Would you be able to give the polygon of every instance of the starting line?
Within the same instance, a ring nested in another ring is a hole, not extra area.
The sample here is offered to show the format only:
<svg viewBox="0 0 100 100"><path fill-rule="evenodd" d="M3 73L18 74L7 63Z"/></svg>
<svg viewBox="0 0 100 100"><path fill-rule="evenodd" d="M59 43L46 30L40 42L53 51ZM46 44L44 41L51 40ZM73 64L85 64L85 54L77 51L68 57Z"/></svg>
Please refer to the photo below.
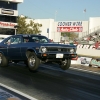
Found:
<svg viewBox="0 0 100 100"><path fill-rule="evenodd" d="M5 85L1 83L0 84L0 100L37 100L37 99L30 96L26 94L12 88Z"/></svg>

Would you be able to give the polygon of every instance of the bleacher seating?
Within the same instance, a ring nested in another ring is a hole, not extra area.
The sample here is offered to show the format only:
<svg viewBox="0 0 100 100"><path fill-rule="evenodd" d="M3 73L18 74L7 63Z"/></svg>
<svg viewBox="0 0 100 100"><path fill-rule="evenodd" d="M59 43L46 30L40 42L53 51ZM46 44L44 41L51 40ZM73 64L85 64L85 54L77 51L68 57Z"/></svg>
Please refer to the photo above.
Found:
<svg viewBox="0 0 100 100"><path fill-rule="evenodd" d="M90 43L91 40L94 44L96 41L100 41L100 26L95 28L94 27L94 31L93 29L88 31L91 31L87 33L86 34L85 32L81 34L85 34L80 38L79 39L80 44L81 42L85 42Z"/></svg>

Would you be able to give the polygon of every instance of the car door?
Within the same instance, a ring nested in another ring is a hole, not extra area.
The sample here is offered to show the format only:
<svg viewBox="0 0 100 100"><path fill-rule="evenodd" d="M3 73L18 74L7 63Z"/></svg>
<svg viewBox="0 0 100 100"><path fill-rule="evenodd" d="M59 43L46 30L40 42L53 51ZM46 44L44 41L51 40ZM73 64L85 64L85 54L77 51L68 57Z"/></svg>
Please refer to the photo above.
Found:
<svg viewBox="0 0 100 100"><path fill-rule="evenodd" d="M10 59L19 60L23 59L22 58L21 53L21 37L19 36L14 36L10 38L7 42L8 42L7 45L7 49L8 57L10 57Z"/></svg>

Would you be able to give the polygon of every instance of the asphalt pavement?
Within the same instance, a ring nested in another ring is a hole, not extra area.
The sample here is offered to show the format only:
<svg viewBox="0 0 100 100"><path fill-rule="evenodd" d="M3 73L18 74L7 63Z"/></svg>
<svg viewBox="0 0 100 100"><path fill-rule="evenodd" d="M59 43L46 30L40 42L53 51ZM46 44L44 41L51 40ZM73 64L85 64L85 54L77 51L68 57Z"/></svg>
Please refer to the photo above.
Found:
<svg viewBox="0 0 100 100"><path fill-rule="evenodd" d="M0 84L0 100L38 100L35 98L31 97L31 96L17 90L13 88L7 86L1 83ZM85 76L86 75L84 73L88 73L88 76L87 74L86 77L89 77L96 79L97 78L99 81L100 80L99 76L100 75L100 68L96 67L92 67L80 65L74 65L76 64L72 65L71 65L70 69L72 69L67 72L67 73L71 73L75 74L73 72L75 71L71 72L73 70L77 70L78 71L77 74L81 76L81 75ZM63 71L59 68L56 67L58 66L53 65L55 66L51 66L51 64L46 64L48 65L44 66L45 68L47 66L48 69L60 71L65 72L67 71ZM98 75L98 76L96 76L96 78L94 77L94 74ZM89 76L89 75L93 75L93 77Z"/></svg>

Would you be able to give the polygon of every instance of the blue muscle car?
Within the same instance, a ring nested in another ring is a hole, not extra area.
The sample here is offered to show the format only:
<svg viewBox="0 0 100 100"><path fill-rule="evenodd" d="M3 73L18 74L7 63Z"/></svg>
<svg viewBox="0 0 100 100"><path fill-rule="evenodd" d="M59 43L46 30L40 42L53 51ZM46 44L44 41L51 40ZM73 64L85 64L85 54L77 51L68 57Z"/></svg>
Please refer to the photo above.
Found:
<svg viewBox="0 0 100 100"><path fill-rule="evenodd" d="M77 56L76 51L76 46L72 45L68 45L55 43L51 43L47 37L40 35L14 35L4 39L0 44L0 66L2 67L6 67L11 61L17 63L21 61L25 61L24 62L28 67L30 71L35 71L37 70L40 63L43 62L55 62L59 64L61 68L61 69L66 70L70 67L71 61L71 59L76 57Z"/></svg>

